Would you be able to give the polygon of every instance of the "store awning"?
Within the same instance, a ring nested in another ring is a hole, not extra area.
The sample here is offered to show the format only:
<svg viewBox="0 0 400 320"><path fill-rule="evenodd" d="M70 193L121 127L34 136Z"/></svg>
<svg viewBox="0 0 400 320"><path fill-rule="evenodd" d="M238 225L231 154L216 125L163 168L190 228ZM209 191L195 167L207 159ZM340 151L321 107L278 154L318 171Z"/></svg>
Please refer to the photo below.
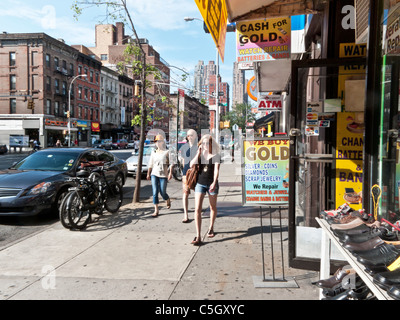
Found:
<svg viewBox="0 0 400 320"><path fill-rule="evenodd" d="M237 0L226 0L226 3L229 23L245 20L260 19L270 17L287 16L307 14L316 14L320 9L320 5L328 1L326 0L260 0L253 0L249 1Z"/></svg>

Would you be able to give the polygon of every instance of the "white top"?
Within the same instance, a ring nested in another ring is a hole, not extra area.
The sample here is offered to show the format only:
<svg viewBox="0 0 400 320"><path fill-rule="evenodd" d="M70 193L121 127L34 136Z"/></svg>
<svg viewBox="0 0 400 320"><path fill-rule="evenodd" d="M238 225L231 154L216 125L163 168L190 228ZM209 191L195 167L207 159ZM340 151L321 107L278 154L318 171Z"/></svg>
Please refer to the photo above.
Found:
<svg viewBox="0 0 400 320"><path fill-rule="evenodd" d="M155 176L163 178L167 178L168 176L168 168L170 163L169 159L170 155L168 150L159 150L157 151L151 152L151 154L149 162L149 168L151 168L151 175L155 175Z"/></svg>

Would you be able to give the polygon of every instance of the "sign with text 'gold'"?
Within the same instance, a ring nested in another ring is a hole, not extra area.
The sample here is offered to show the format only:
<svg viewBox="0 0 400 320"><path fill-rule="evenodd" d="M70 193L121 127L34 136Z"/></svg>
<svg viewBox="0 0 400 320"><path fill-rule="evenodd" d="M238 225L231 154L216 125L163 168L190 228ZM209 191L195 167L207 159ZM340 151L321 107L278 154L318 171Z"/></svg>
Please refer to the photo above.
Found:
<svg viewBox="0 0 400 320"><path fill-rule="evenodd" d="M224 63L224 56L225 44L227 21L227 13L225 0L195 0L201 14L210 32L215 43L222 61Z"/></svg>

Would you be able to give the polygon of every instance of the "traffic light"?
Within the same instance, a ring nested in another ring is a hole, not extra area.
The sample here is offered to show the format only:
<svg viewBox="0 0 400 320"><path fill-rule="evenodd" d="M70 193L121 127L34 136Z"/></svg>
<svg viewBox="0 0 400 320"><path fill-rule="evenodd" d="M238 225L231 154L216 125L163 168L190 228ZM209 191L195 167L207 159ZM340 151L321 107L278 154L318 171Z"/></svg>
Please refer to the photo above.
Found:
<svg viewBox="0 0 400 320"><path fill-rule="evenodd" d="M34 102L31 98L29 101L28 99L28 104L27 108L30 109L34 109Z"/></svg>

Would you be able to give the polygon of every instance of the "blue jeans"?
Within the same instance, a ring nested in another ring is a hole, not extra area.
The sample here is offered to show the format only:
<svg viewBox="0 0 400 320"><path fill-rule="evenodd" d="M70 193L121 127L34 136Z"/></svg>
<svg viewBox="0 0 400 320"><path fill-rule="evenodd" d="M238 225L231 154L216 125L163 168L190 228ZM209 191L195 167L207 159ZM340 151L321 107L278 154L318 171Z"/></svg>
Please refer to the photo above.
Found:
<svg viewBox="0 0 400 320"><path fill-rule="evenodd" d="M153 204L159 204L158 194L159 192L164 200L170 199L166 191L167 185L167 178L161 178L154 175L151 175L152 188L153 198Z"/></svg>

